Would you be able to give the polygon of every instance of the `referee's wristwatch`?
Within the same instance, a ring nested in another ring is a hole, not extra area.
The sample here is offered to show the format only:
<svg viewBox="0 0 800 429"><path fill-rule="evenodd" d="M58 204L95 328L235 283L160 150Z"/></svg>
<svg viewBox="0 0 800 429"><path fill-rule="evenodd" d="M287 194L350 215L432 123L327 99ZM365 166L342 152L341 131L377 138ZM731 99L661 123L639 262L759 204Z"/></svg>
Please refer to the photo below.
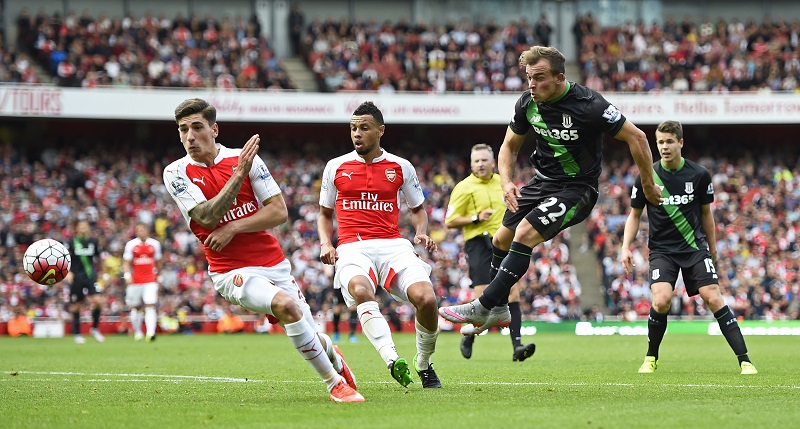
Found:
<svg viewBox="0 0 800 429"><path fill-rule="evenodd" d="M471 219L472 223L475 224L479 223L479 216L477 215L473 215Z"/></svg>

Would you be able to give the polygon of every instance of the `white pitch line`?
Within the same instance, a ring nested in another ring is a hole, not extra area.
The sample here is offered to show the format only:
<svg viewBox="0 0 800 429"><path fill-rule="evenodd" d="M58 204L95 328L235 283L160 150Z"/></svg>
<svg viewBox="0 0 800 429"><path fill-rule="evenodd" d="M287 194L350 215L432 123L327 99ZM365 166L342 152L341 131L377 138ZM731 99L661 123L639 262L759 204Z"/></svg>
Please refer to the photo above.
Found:
<svg viewBox="0 0 800 429"><path fill-rule="evenodd" d="M148 382L152 381L174 383L185 381L234 383L262 383L266 382L290 384L316 384L322 381L300 380L263 380L244 378L204 376L172 375L165 374L117 373L52 372L36 371L2 371L7 374L25 374L50 376L99 377L117 377L121 379L105 378L95 378L78 380L86 382ZM647 384L625 383L584 383L540 382L460 382L455 384L465 386L539 386L562 387L590 387L594 386L607 387L638 387L653 386L657 387L713 389L720 388L761 389L779 389L800 390L800 385L743 385L652 383ZM70 378L26 378L25 381L74 381ZM386 381L377 381L373 382L360 382L366 384L394 384L394 382ZM14 378L2 378L0 381L14 381Z"/></svg>
<svg viewBox="0 0 800 429"><path fill-rule="evenodd" d="M103 373L64 372L18 371L3 371L9 374L13 373L22 374L45 375L87 376L108 377L136 377L159 378L166 379L170 381L186 380L197 381L224 382L264 382L264 380L257 380L246 378L218 377L206 376L167 375L165 374L153 374Z"/></svg>

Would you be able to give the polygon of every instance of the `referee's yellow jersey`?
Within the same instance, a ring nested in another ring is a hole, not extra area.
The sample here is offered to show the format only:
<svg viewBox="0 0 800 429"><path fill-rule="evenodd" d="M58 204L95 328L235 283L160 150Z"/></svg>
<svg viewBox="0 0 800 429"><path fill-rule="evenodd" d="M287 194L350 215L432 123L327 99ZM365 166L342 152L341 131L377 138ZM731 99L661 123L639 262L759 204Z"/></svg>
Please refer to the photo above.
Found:
<svg viewBox="0 0 800 429"><path fill-rule="evenodd" d="M464 241L467 241L477 236L485 234L493 236L502 224L502 220L506 209L503 199L500 175L495 173L489 180L483 180L473 174L471 174L456 185L451 193L445 221L449 222L456 218L465 216L470 217L478 214L487 209L491 209L495 211L489 220L463 226Z"/></svg>

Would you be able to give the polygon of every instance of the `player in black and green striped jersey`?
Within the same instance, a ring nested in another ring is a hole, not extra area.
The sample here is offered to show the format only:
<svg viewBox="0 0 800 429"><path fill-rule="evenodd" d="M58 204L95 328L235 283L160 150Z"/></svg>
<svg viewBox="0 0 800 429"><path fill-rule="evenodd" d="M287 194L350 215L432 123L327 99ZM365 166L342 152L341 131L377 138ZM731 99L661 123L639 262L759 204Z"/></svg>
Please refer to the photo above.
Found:
<svg viewBox="0 0 800 429"><path fill-rule="evenodd" d="M715 264L717 256L714 220L711 205L714 199L714 190L709 172L698 164L682 157L681 150L684 144L682 125L676 121L664 121L656 128L656 143L661 159L653 165L656 183L662 188L662 205L653 205L642 196L641 178L637 178L631 197L631 211L625 224L621 258L625 271L630 274L633 264L633 257L630 248L637 233L643 211L646 206L649 225L649 264L651 287L653 301L648 320L648 352L638 373L653 373L657 367L659 348L667 327L667 315L679 272L681 272L689 297L699 294L713 312L722 332L738 359L742 374L756 374L757 370L748 357L746 345L734 313L724 302L719 289Z"/></svg>
<svg viewBox="0 0 800 429"><path fill-rule="evenodd" d="M660 193L651 173L652 156L646 135L599 93L582 85L565 80L565 57L553 47L534 46L520 54L519 65L524 67L529 89L522 94L515 105L515 111L498 154L498 167L506 210L502 224L493 237L493 266L498 267L498 272L480 298L469 303L439 308L440 315L451 322L474 325L462 327L462 334L475 335L493 326L507 324L511 318L507 303L510 289L527 272L534 247L552 238L565 229L587 218L598 199L598 182L601 172L603 139L606 134L626 143L635 162L643 173L644 192L648 199L658 203ZM536 174L523 186L519 188L513 177L518 153L531 129L536 132L535 147L530 159Z"/></svg>

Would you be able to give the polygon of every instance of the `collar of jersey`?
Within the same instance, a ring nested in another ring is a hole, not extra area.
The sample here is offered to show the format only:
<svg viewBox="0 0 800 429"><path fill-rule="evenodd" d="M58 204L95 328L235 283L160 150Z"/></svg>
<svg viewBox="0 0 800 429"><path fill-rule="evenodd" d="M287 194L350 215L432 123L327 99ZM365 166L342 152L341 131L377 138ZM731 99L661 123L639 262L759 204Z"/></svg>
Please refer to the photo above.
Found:
<svg viewBox="0 0 800 429"><path fill-rule="evenodd" d="M373 159L371 163L375 163L383 160L386 158L387 152L381 148L381 154L375 158ZM356 151L354 151L355 157L356 160L363 163L367 163L366 162Z"/></svg>
<svg viewBox="0 0 800 429"><path fill-rule="evenodd" d="M226 147L219 143L216 143L217 147L219 151L214 160L214 165L218 164L223 158L227 149ZM205 167L209 167L208 165L202 162L198 162L193 160L190 156L186 155L191 163L196 165Z"/></svg>
<svg viewBox="0 0 800 429"><path fill-rule="evenodd" d="M482 183L486 183L491 182L494 178L496 174L497 173L493 173L488 179L483 179L479 177L473 173L470 173L470 177L473 179L471 180Z"/></svg>
<svg viewBox="0 0 800 429"><path fill-rule="evenodd" d="M665 166L665 165L662 158L660 161L660 163L663 169L669 172L675 172L679 171L684 167L685 163L685 158L682 157L681 160L680 165L674 170L672 170Z"/></svg>
<svg viewBox="0 0 800 429"><path fill-rule="evenodd" d="M566 81L565 90L555 99L551 101L547 101L546 103L551 104L553 104L559 101L564 98L570 89L571 85L569 81Z"/></svg>

